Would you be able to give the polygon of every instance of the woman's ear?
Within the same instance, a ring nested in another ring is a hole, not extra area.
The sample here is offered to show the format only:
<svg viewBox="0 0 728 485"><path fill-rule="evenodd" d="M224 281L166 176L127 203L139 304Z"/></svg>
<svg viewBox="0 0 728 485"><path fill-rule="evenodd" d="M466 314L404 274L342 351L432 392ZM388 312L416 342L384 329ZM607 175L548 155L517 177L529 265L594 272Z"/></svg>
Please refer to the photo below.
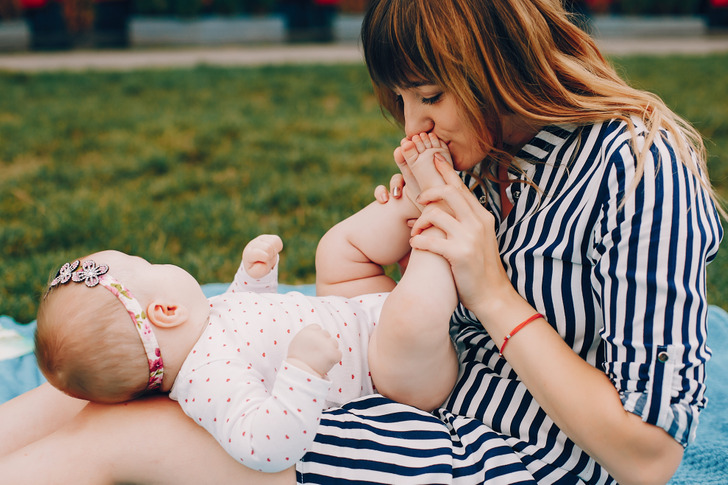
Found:
<svg viewBox="0 0 728 485"><path fill-rule="evenodd" d="M153 300L147 307L147 316L151 323L156 326L162 328L170 328L178 326L187 321L189 314L187 307L176 303L164 302L161 300Z"/></svg>

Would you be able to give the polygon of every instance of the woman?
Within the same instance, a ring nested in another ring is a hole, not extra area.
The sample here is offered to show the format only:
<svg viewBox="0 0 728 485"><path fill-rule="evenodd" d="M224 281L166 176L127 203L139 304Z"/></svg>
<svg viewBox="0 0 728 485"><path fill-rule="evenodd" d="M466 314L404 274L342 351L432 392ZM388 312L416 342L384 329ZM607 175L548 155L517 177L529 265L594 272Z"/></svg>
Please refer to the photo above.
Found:
<svg viewBox="0 0 728 485"><path fill-rule="evenodd" d="M699 135L654 96L628 87L605 62L591 39L572 24L562 7L552 0L374 0L363 22L362 38L367 64L382 105L403 125L408 140L394 154L400 166L421 133L433 133L448 145L456 172L442 162L436 164L448 185L420 193L419 204L444 201L451 209L416 221L412 246L442 255L450 261L462 304L454 315L451 333L460 353L461 371L456 389L442 408L431 415L373 396L325 413L313 448L296 468L301 483L344 483L356 480L384 483L665 483L678 467L684 446L691 441L703 405L706 324L705 265L715 256L722 233L705 168L705 154ZM203 477L209 482L265 483L224 458L224 452L170 403L158 398L118 407L88 406L67 427L0 462L0 475L26 459L29 464L48 454L79 476L79 464L105 470L105 479L185 483ZM419 233L431 224L448 233L446 242L437 242ZM145 416L162 416L149 424L157 442L144 442ZM149 453L160 448L171 450L169 460L157 460ZM293 482L290 470L284 476L264 478ZM400 193L400 177L389 188Z"/></svg>
<svg viewBox="0 0 728 485"><path fill-rule="evenodd" d="M463 185L445 163L439 165L450 186L422 194L418 203L446 200L454 214L419 218L414 233L432 223L447 232L447 243L414 236L411 246L439 253L450 260L462 304L452 327L466 375L479 381L477 386L464 379L445 407L456 414L473 416L509 439L514 450L529 455L523 462L559 455L548 464L529 467L543 474L553 465L586 481L605 481L607 472L620 482L667 481L679 464L683 447L692 440L703 398L706 312L705 263L714 257L722 234L705 169L705 152L700 136L653 95L628 87L606 63L589 37L574 27L554 1L406 2L395 0L374 2L361 33L368 67L382 105L404 126L407 137L428 131L448 143L455 169L463 172ZM544 314L510 340L521 321L538 312ZM510 396L509 401L489 399L490 394Z"/></svg>

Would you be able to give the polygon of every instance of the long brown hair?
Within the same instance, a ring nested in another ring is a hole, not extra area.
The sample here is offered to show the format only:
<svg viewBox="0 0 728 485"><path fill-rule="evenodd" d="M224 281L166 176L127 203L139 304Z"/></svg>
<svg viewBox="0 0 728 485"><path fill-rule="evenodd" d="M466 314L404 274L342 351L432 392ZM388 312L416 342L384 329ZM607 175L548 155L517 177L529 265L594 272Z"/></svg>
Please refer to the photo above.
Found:
<svg viewBox="0 0 728 485"><path fill-rule="evenodd" d="M366 63L380 103L400 124L404 123L403 110L394 91L415 81L423 81L441 86L456 98L466 119L480 136L478 143L490 153L485 165L512 163L512 156L503 150L501 120L505 114L515 114L537 126L560 123L588 124L615 119L624 120L633 134L633 148L637 154L637 174L633 189L642 177L645 158L655 137L664 136L660 130L670 133L680 159L697 177L715 201L716 197L707 177L706 157L703 139L691 125L671 111L657 95L630 87L603 57L592 38L572 22L570 16L558 0L373 0L364 18L361 35ZM637 148L633 116L643 120L648 130L642 150ZM487 133L493 138L489 144Z"/></svg>

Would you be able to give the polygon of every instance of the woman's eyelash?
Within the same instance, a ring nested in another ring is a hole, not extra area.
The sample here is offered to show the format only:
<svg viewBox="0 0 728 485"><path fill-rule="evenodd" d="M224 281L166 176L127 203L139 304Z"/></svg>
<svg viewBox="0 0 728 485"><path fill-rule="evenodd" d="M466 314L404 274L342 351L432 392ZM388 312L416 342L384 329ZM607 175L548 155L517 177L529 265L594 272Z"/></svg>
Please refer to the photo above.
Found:
<svg viewBox="0 0 728 485"><path fill-rule="evenodd" d="M441 93L434 96L427 98L422 98L422 103L425 104L430 105L434 104L438 101L439 101L442 95Z"/></svg>
<svg viewBox="0 0 728 485"><path fill-rule="evenodd" d="M442 93L440 93L434 96L425 98L421 98L421 102L424 104L428 105L432 105L436 103L441 99L442 95ZM402 95L395 94L395 102L398 104L402 104L403 100Z"/></svg>

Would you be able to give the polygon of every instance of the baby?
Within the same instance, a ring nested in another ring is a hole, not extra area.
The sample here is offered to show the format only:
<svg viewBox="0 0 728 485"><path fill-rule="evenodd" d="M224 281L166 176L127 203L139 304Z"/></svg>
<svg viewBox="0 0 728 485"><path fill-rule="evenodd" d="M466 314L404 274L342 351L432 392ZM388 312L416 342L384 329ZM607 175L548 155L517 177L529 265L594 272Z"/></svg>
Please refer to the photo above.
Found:
<svg viewBox="0 0 728 485"><path fill-rule="evenodd" d="M40 368L51 384L74 397L100 402L122 402L152 391L169 392L191 418L210 432L235 459L253 469L274 472L294 465L312 444L322 409L377 391L393 399L430 411L443 402L450 392L457 376L457 359L449 337L449 318L458 300L448 262L431 253L414 251L399 285L385 275L382 267L397 262L410 251L407 220L419 216L419 210L406 198L371 204L335 226L323 237L317 250L317 289L320 294L344 296L305 296L297 292L277 294L277 260L283 244L278 236L260 235L244 248L241 266L226 293L207 300L195 278L178 266L150 264L143 259L115 251L102 251L61 267L39 307L36 350ZM408 177L424 188L443 181L431 162L435 152L447 152L442 145L407 149Z"/></svg>

